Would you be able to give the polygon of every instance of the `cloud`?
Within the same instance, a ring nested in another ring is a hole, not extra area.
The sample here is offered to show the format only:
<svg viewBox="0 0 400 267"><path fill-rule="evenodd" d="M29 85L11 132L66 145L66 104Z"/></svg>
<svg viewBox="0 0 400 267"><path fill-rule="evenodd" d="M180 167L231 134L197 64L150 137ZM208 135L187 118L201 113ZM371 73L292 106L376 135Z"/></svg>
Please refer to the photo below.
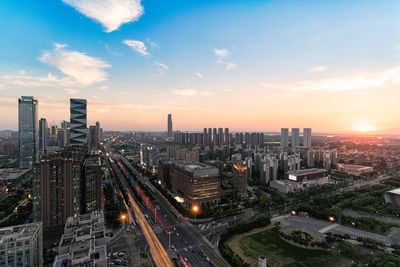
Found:
<svg viewBox="0 0 400 267"><path fill-rule="evenodd" d="M124 96L129 95L133 94L131 93L133 92L124 91L120 91L122 92L118 92L118 95Z"/></svg>
<svg viewBox="0 0 400 267"><path fill-rule="evenodd" d="M214 53L217 57L221 58L225 58L229 56L232 53L227 49L218 49L214 48Z"/></svg>
<svg viewBox="0 0 400 267"><path fill-rule="evenodd" d="M121 42L125 44L135 51L144 56L149 56L146 45L143 42L135 40L123 40L125 41Z"/></svg>
<svg viewBox="0 0 400 267"><path fill-rule="evenodd" d="M311 72L322 72L328 69L328 67L326 66L315 66L311 68L308 70Z"/></svg>
<svg viewBox="0 0 400 267"><path fill-rule="evenodd" d="M237 64L232 62L227 62L226 65L226 70L229 70L237 68Z"/></svg>
<svg viewBox="0 0 400 267"><path fill-rule="evenodd" d="M372 73L360 72L352 73L348 75L315 80L303 81L299 81L288 83L260 83L261 86L268 88L297 91L347 91L380 87L389 82L396 83L400 83L400 67L394 67L394 68Z"/></svg>
<svg viewBox="0 0 400 267"><path fill-rule="evenodd" d="M109 46L107 45L109 44L105 44L105 48L107 52L108 53L113 56L121 57L122 55L122 54L113 50L111 50Z"/></svg>
<svg viewBox="0 0 400 267"><path fill-rule="evenodd" d="M154 42L149 38L146 39L146 40L151 47L157 48L160 46L158 44Z"/></svg>
<svg viewBox="0 0 400 267"><path fill-rule="evenodd" d="M77 84L72 78L68 77L59 78L51 73L46 76L35 76L15 74L3 75L0 76L0 80L9 87L16 87L14 86L23 87L68 87L77 86Z"/></svg>
<svg viewBox="0 0 400 267"><path fill-rule="evenodd" d="M87 54L79 52L66 49L67 45L61 44L55 44L53 51L44 52L40 58L40 61L51 65L59 69L63 73L68 76L74 79L78 84L83 85L89 85L107 80L108 75L104 70L105 68L109 68L112 66L107 63L101 59L88 56Z"/></svg>
<svg viewBox="0 0 400 267"><path fill-rule="evenodd" d="M4 85L2 84L0 84L0 90L3 89L4 89Z"/></svg>
<svg viewBox="0 0 400 267"><path fill-rule="evenodd" d="M108 86L101 86L99 89L102 91L106 91L108 88Z"/></svg>
<svg viewBox="0 0 400 267"><path fill-rule="evenodd" d="M71 95L75 95L79 93L79 91L78 90L65 88L64 91Z"/></svg>
<svg viewBox="0 0 400 267"><path fill-rule="evenodd" d="M171 92L174 94L180 96L188 97L199 96L209 96L213 94L210 92L205 91L201 91L194 89L175 89Z"/></svg>
<svg viewBox="0 0 400 267"><path fill-rule="evenodd" d="M218 49L214 48L214 54L218 57L217 62L219 64L224 64L225 66L225 70L229 70L237 68L237 64L233 62L226 62L224 59L228 58L231 54L231 51L227 49Z"/></svg>
<svg viewBox="0 0 400 267"><path fill-rule="evenodd" d="M199 78L204 78L204 75L202 73L198 72L197 71L194 75Z"/></svg>
<svg viewBox="0 0 400 267"><path fill-rule="evenodd" d="M144 11L143 7L140 0L63 0L63 2L71 6L84 15L102 24L105 29L105 32L111 32L116 30L123 24L136 21L140 18Z"/></svg>
<svg viewBox="0 0 400 267"><path fill-rule="evenodd" d="M159 72L157 75L161 75L168 71L169 69L170 68L166 65L160 62L154 62L155 65L158 66Z"/></svg>
<svg viewBox="0 0 400 267"><path fill-rule="evenodd" d="M234 90L227 88L223 89L224 92L232 92Z"/></svg>

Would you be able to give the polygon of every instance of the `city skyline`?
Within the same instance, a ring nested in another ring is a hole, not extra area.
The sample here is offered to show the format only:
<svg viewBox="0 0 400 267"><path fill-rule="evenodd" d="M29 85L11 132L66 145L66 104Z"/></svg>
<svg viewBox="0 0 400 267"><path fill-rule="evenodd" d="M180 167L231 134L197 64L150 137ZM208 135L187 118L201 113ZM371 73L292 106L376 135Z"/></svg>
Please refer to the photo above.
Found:
<svg viewBox="0 0 400 267"><path fill-rule="evenodd" d="M65 120L68 116L69 98L83 98L88 100L88 116L92 119L89 123L101 120L105 130L165 130L165 114L174 114L174 129L201 130L203 125L215 127L222 124L234 131L278 131L282 127L310 127L316 132L365 132L400 128L396 112L400 107L396 101L400 94L397 89L399 69L398 65L400 38L399 32L400 3L396 1L363 1L307 2L257 1L236 2L226 1L179 2L157 3L150 1L104 1L106 9L99 8L90 13L82 1L60 0L48 5L24 4L8 1L1 3L0 22L13 21L13 26L0 29L4 40L0 45L0 122L0 129L17 129L17 98L22 95L33 96L39 100L40 114L49 122ZM126 13L113 16L104 16L108 12L112 13L120 8L127 9Z"/></svg>

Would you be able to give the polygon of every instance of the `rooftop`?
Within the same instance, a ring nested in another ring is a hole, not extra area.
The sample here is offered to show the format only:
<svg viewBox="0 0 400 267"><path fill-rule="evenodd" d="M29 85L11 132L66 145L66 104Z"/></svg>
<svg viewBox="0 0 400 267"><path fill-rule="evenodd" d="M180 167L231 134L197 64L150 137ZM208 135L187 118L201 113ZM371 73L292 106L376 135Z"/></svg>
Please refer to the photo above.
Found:
<svg viewBox="0 0 400 267"><path fill-rule="evenodd" d="M10 168L0 169L0 180L4 179L7 180L11 179L15 179L19 177L27 172L32 168L29 167L26 167L22 168Z"/></svg>
<svg viewBox="0 0 400 267"><path fill-rule="evenodd" d="M10 240L18 240L31 239L31 238L41 227L42 223L40 222L34 222L34 223L12 226L1 228L0 229L0 244L8 242Z"/></svg>
<svg viewBox="0 0 400 267"><path fill-rule="evenodd" d="M400 195L400 188L397 188L389 191L388 192L393 194Z"/></svg>
<svg viewBox="0 0 400 267"><path fill-rule="evenodd" d="M214 167L213 166L198 162L192 162L180 161L176 163L176 166L182 168L188 172L195 177L197 177L205 175L218 175L218 169Z"/></svg>
<svg viewBox="0 0 400 267"><path fill-rule="evenodd" d="M311 168L313 169L309 169L297 170L288 172L288 174L295 175L295 176L300 175L306 175L316 173L327 172L327 170L323 169Z"/></svg>

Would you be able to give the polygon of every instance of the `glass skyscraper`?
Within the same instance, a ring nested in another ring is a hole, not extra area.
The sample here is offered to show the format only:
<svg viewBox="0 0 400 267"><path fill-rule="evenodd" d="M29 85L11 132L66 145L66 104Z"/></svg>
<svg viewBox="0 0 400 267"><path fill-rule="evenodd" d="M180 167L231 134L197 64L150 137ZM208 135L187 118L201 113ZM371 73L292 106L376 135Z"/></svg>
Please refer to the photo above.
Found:
<svg viewBox="0 0 400 267"><path fill-rule="evenodd" d="M22 96L18 100L18 120L19 142L19 153L20 167L30 166L35 162L39 160L38 127L38 100L31 96Z"/></svg>
<svg viewBox="0 0 400 267"><path fill-rule="evenodd" d="M87 145L87 111L86 109L87 105L87 101L84 99L70 99L70 125L71 139L70 141L71 145Z"/></svg>

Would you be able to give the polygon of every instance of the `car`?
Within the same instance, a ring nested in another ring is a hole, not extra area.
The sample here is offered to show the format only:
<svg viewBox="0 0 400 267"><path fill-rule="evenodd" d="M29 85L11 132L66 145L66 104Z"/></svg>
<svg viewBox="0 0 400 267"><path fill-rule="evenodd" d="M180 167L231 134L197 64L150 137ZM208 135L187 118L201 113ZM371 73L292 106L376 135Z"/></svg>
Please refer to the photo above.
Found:
<svg viewBox="0 0 400 267"><path fill-rule="evenodd" d="M185 252L187 252L189 250L186 248L184 248Z"/></svg>
<svg viewBox="0 0 400 267"><path fill-rule="evenodd" d="M176 236L179 236L179 233L176 233Z"/></svg>
<svg viewBox="0 0 400 267"><path fill-rule="evenodd" d="M174 231L176 231L176 228L173 228Z"/></svg>
<svg viewBox="0 0 400 267"><path fill-rule="evenodd" d="M184 258L185 262L188 262L188 259L186 258Z"/></svg>
<svg viewBox="0 0 400 267"><path fill-rule="evenodd" d="M170 246L174 249L175 248L174 245L172 245Z"/></svg>

